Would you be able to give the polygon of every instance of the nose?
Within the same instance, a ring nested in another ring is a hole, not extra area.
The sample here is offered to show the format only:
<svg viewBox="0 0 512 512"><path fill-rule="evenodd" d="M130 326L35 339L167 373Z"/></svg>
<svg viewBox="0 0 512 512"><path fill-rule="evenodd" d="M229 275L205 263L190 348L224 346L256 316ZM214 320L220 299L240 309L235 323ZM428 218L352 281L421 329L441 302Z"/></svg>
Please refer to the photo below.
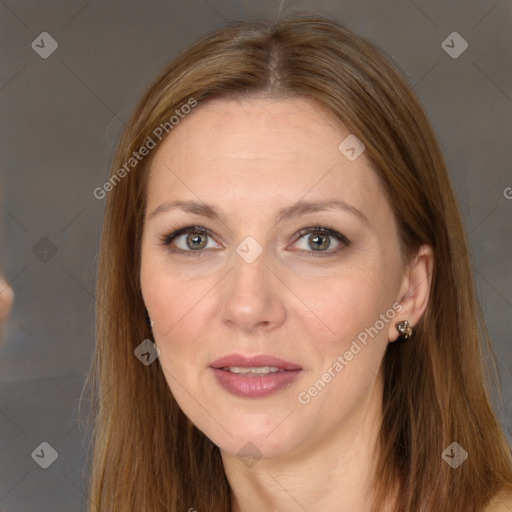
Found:
<svg viewBox="0 0 512 512"><path fill-rule="evenodd" d="M284 285L276 276L268 264L264 251L255 261L249 263L237 254L234 255L234 265L232 270L223 281L221 314L224 324L231 328L237 328L246 333L252 333L260 331L270 331L282 325L286 317L286 308L284 302Z"/></svg>

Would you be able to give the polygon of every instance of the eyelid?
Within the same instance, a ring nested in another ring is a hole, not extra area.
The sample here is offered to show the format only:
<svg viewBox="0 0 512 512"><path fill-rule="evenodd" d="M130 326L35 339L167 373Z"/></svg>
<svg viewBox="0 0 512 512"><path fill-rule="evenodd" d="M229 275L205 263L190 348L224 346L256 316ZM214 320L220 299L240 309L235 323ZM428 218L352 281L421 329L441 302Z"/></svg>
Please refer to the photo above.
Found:
<svg viewBox="0 0 512 512"><path fill-rule="evenodd" d="M332 250L318 251L311 250L311 251L304 250L294 251L303 253L307 257L327 257L337 255L344 247L348 247L351 245L351 241L344 235L332 227L324 225L325 226L313 226L305 228L299 231L297 235L297 240L293 243L295 243L306 235L313 233L321 233L336 239L340 243L338 247Z"/></svg>
<svg viewBox="0 0 512 512"><path fill-rule="evenodd" d="M195 233L206 234L212 238L214 238L214 235L212 231L202 226L187 225L181 228L175 230L171 230L171 232L161 237L161 242L162 240L163 245L169 245L173 241L179 236L183 234Z"/></svg>
<svg viewBox="0 0 512 512"><path fill-rule="evenodd" d="M186 234L193 234L191 233L206 235L213 240L215 240L214 233L209 229L202 226L192 225L188 225L171 231L171 232L160 237L161 245L167 246L171 246L171 243L179 237ZM169 252L195 256L202 254L205 249L195 250L189 250L173 247L169 247Z"/></svg>
<svg viewBox="0 0 512 512"><path fill-rule="evenodd" d="M330 236L335 238L342 243L348 246L351 244L351 241L344 235L335 229L336 228L325 226L314 226L308 227L303 229L298 232L298 239L307 234L314 233L322 233Z"/></svg>

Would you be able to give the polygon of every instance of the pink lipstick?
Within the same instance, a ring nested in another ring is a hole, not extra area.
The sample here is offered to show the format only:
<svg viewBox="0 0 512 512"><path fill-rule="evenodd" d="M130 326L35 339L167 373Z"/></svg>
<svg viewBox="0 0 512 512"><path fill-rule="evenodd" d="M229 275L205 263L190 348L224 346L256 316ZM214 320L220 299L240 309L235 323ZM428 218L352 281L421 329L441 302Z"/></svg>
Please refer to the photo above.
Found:
<svg viewBox="0 0 512 512"><path fill-rule="evenodd" d="M302 368L298 365L273 356L264 355L246 356L235 354L231 354L211 362L210 367L220 385L229 392L242 397L264 397L278 391L291 384L298 376L302 372Z"/></svg>

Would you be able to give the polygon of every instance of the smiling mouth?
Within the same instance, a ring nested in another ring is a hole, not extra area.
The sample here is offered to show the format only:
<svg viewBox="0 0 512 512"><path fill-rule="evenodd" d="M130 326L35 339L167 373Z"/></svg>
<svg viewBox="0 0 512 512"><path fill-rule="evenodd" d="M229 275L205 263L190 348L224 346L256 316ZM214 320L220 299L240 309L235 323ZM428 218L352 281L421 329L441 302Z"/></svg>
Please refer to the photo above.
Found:
<svg viewBox="0 0 512 512"><path fill-rule="evenodd" d="M289 362L275 356L267 355L252 355L230 354L213 361L210 365L211 368L220 369L234 373L240 374L245 373L263 374L270 373L277 373L282 371L299 370L303 369L299 365Z"/></svg>
<svg viewBox="0 0 512 512"><path fill-rule="evenodd" d="M226 391L233 395L246 398L258 398L268 396L291 385L296 378L302 373L303 369L297 365L273 356L265 355L248 356L236 354L231 354L217 360L210 365L210 369L213 373L218 384Z"/></svg>
<svg viewBox="0 0 512 512"><path fill-rule="evenodd" d="M267 375L272 373L285 372L286 370L276 367L267 366L261 367L245 367L232 366L220 368L223 370L231 372L231 373L244 375L249 377L254 376L258 376Z"/></svg>

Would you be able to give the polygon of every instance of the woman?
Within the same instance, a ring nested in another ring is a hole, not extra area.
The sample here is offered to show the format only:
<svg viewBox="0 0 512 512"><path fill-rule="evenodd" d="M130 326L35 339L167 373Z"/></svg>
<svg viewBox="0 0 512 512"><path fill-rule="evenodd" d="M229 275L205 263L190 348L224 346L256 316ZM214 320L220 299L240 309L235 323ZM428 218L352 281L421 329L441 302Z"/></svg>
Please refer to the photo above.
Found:
<svg viewBox="0 0 512 512"><path fill-rule="evenodd" d="M489 401L480 346L481 340L491 348L474 292L467 242L446 166L427 117L403 78L372 45L336 22L320 17L301 16L277 21L270 27L261 22L239 23L209 34L177 58L144 95L123 135L109 181L94 193L107 198L98 275L98 340L90 382L98 386L90 510L199 511L320 510L384 512L511 510L512 468L510 450Z"/></svg>

